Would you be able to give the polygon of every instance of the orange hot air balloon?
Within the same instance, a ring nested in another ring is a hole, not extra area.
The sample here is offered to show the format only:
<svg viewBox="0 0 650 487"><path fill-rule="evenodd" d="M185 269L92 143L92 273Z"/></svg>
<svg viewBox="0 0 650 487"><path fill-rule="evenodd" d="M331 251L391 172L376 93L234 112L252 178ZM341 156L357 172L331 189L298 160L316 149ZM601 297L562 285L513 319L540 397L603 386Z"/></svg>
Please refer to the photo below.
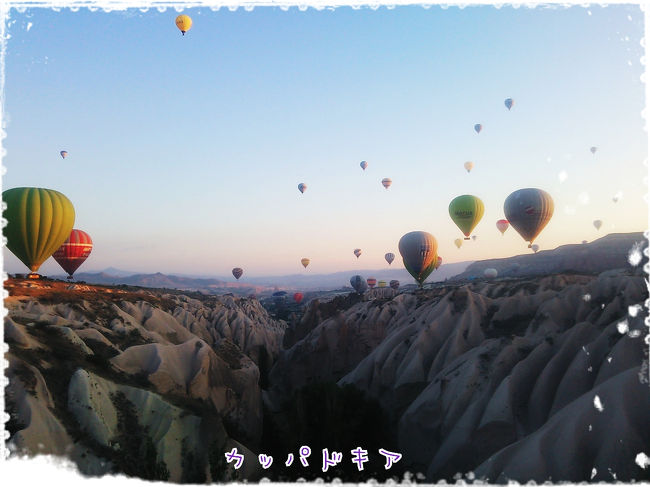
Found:
<svg viewBox="0 0 650 487"><path fill-rule="evenodd" d="M496 225L497 229L501 232L502 236L504 235L505 231L509 228L509 224L508 220L502 219L501 219L496 222Z"/></svg>
<svg viewBox="0 0 650 487"><path fill-rule="evenodd" d="M377 284L377 280L374 278L368 278L367 281L368 286L372 289Z"/></svg>
<svg viewBox="0 0 650 487"><path fill-rule="evenodd" d="M294 300L296 303L300 303L301 302L303 298L303 294L299 292L298 292L293 295Z"/></svg>
<svg viewBox="0 0 650 487"><path fill-rule="evenodd" d="M309 264L310 262L310 259L306 258L302 258L301 261L301 263L305 269Z"/></svg>
<svg viewBox="0 0 650 487"><path fill-rule="evenodd" d="M435 265L434 264L434 269L438 269L441 266L442 262L442 257L438 256L437 256L437 261Z"/></svg>
<svg viewBox="0 0 650 487"><path fill-rule="evenodd" d="M73 274L88 257L92 251L93 245L92 239L86 232L76 229L72 229L70 235L66 241L54 252L52 256L61 267L69 274L68 279L73 279Z"/></svg>

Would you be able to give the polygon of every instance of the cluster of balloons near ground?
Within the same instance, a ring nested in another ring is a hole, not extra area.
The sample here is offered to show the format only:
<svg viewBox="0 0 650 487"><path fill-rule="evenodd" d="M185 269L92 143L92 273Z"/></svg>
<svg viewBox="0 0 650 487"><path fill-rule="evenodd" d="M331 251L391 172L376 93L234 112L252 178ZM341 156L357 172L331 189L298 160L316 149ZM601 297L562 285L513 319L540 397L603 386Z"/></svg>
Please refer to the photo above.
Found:
<svg viewBox="0 0 650 487"><path fill-rule="evenodd" d="M21 187L4 191L2 197L7 206L2 215L8 222L4 232L7 239L7 248L31 270L30 277L39 277L36 273L44 261L52 256L69 275L67 279L72 279L73 274L91 253L93 246L92 238L85 232L74 228L75 210L69 199L58 191L40 188ZM64 151L60 154L64 157Z"/></svg>

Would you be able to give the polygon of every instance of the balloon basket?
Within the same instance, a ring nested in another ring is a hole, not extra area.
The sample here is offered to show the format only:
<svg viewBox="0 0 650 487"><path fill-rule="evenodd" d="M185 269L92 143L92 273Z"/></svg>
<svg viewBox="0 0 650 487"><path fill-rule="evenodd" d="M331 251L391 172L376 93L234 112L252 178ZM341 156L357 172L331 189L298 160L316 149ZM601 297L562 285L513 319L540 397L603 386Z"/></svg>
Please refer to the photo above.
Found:
<svg viewBox="0 0 650 487"><path fill-rule="evenodd" d="M470 240L470 237L465 237L464 240Z"/></svg>
<svg viewBox="0 0 650 487"><path fill-rule="evenodd" d="M40 274L36 273L31 273L27 275L28 280L29 279L40 279L43 277Z"/></svg>

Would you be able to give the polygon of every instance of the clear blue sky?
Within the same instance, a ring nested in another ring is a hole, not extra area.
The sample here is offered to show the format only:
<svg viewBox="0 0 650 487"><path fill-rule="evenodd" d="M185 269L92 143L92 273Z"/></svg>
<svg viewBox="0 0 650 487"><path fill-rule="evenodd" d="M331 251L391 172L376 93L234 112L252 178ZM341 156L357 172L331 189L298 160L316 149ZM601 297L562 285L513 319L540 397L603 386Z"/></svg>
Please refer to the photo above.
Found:
<svg viewBox="0 0 650 487"><path fill-rule="evenodd" d="M611 232L644 231L647 227L646 184L647 137L641 113L646 101L641 77L643 15L638 6L616 5L568 8L414 7L326 11L268 8L230 10L185 9L195 23L184 38L174 24L175 10L102 12L38 9L10 13L5 86L7 128L4 187L33 186L59 190L69 197L76 209L75 227L89 232L96 246L80 272L114 266L132 271L226 275L238 265L250 276L302 272L301 257L312 258L308 273L383 267L385 252L398 254L397 241L407 231L424 230L436 235L444 262L500 257L529 252L524 241L511 227L502 238L494 224L503 214L503 201L513 190L532 186L547 190L555 200L555 216L536 242L543 248L594 239ZM487 211L475 231L479 238L457 250L452 241L462 234L448 216L448 203L459 194L474 194L483 200ZM21 272L26 268L5 249L6 271ZM52 258L40 270L45 273L61 272ZM394 184L387 192L379 181L390 176ZM476 162L470 175L462 167L467 159ZM510 113L503 104L508 96L516 101ZM597 217L605 222L599 232L591 224ZM309 186L302 196L296 187L301 181ZM357 246L365 252L358 261L352 253ZM480 135L473 131L474 123L484 124ZM358 165L362 159L370 163L365 173ZM623 195L617 204L611 200L618 191ZM59 150L70 151L63 161Z"/></svg>

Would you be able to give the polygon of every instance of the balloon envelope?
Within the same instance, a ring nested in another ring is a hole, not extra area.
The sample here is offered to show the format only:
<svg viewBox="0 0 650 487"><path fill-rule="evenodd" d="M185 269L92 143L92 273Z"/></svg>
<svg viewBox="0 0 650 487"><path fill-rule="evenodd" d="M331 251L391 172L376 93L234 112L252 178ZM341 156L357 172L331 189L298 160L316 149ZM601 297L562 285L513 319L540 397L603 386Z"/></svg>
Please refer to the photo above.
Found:
<svg viewBox="0 0 650 487"><path fill-rule="evenodd" d="M488 278L496 278L498 274L498 272L496 269L492 268L488 268L484 270L484 276Z"/></svg>
<svg viewBox="0 0 650 487"><path fill-rule="evenodd" d="M468 161L464 163L464 167L468 173L473 169L474 165L474 163L470 161Z"/></svg>
<svg viewBox="0 0 650 487"><path fill-rule="evenodd" d="M508 110L510 110L514 104L514 100L511 98L507 98L504 102L505 105Z"/></svg>
<svg viewBox="0 0 650 487"><path fill-rule="evenodd" d="M366 281L363 277L359 275L355 275L350 279L350 283L357 293L361 294L367 290L368 286Z"/></svg>
<svg viewBox="0 0 650 487"><path fill-rule="evenodd" d="M459 248L461 247L463 243L463 239L458 238L454 240L454 244Z"/></svg>
<svg viewBox="0 0 650 487"><path fill-rule="evenodd" d="M187 15L182 14L178 16L177 16L175 21L176 25L183 35L191 28L192 24L192 19Z"/></svg>
<svg viewBox="0 0 650 487"><path fill-rule="evenodd" d="M68 152L64 150L59 152L61 153L60 154L63 159L67 158Z"/></svg>
<svg viewBox="0 0 650 487"><path fill-rule="evenodd" d="M413 276L420 286L432 272L437 261L437 242L434 236L426 232L420 231L414 231L406 234L400 239L398 247L407 271Z"/></svg>
<svg viewBox="0 0 650 487"><path fill-rule="evenodd" d="M503 235L505 231L509 228L509 223L506 219L501 219L496 222L496 226L497 228L501 233Z"/></svg>
<svg viewBox="0 0 650 487"><path fill-rule="evenodd" d="M391 186L392 182L393 181L389 178L384 178L382 181L382 185L387 189Z"/></svg>
<svg viewBox="0 0 650 487"><path fill-rule="evenodd" d="M478 135L482 129L482 124L475 124L474 129Z"/></svg>
<svg viewBox="0 0 650 487"><path fill-rule="evenodd" d="M357 248L358 249L354 249L354 254L358 259L361 254L362 254L362 250Z"/></svg>
<svg viewBox="0 0 650 487"><path fill-rule="evenodd" d="M232 271L233 276L238 280L243 274L243 269L239 268L233 268Z"/></svg>
<svg viewBox="0 0 650 487"><path fill-rule="evenodd" d="M594 223L593 224L596 229L599 230L602 225L602 221L600 220L596 220L592 222Z"/></svg>
<svg viewBox="0 0 650 487"><path fill-rule="evenodd" d="M597 147L591 147L590 150L592 154L595 154L597 150Z"/></svg>
<svg viewBox="0 0 650 487"><path fill-rule="evenodd" d="M91 237L84 231L73 229L68 238L54 253L52 256L61 267L68 273L70 278L79 267L87 258L90 254L93 247L93 243Z"/></svg>
<svg viewBox="0 0 650 487"><path fill-rule="evenodd" d="M533 188L524 188L516 191L510 194L505 201L504 206L504 211L506 218L510 224L522 237L525 240L529 242L529 248L535 239L549 222L553 214L554 208L553 200L549 194L541 189Z"/></svg>
<svg viewBox="0 0 650 487"><path fill-rule="evenodd" d="M360 167L365 171L366 167L367 169L368 163L366 161L362 161L360 164Z"/></svg>
<svg viewBox="0 0 650 487"><path fill-rule="evenodd" d="M377 284L379 288L383 288L386 287L387 284L386 281L382 280L379 280Z"/></svg>
<svg viewBox="0 0 650 487"><path fill-rule="evenodd" d="M389 284L390 287L395 290L399 289L400 284L398 280L391 280Z"/></svg>
<svg viewBox="0 0 650 487"><path fill-rule="evenodd" d="M368 278L366 282L367 282L367 285L371 288L375 288L373 287L377 284L377 280L374 278Z"/></svg>
<svg viewBox="0 0 650 487"><path fill-rule="evenodd" d="M437 269L441 266L442 262L442 257L438 256L437 257L436 263L434 267L436 269Z"/></svg>
<svg viewBox="0 0 650 487"><path fill-rule="evenodd" d="M43 262L47 259L64 243L71 233L75 218L75 210L69 199L58 191L40 188L19 187L7 190L2 193L2 198L7 207L2 216L8 221L3 233L7 239L7 248L27 266L32 272L36 272Z"/></svg>
<svg viewBox="0 0 650 487"><path fill-rule="evenodd" d="M296 303L300 303L301 302L303 298L303 294L299 292L298 292L293 295L294 300Z"/></svg>
<svg viewBox="0 0 650 487"><path fill-rule="evenodd" d="M534 252L535 254L539 249L539 245L537 244L533 244L532 243L531 248Z"/></svg>
<svg viewBox="0 0 650 487"><path fill-rule="evenodd" d="M386 253L385 255L385 259L389 264L390 265L394 259L395 258L395 254L393 253Z"/></svg>
<svg viewBox="0 0 650 487"><path fill-rule="evenodd" d="M307 189L307 185L304 183L300 183L298 186L299 191L302 193Z"/></svg>
<svg viewBox="0 0 650 487"><path fill-rule="evenodd" d="M449 206L449 215L454 222L460 229L468 240L470 234L479 222L484 214L484 207L483 203L478 197L470 195L464 195L456 197L452 200Z"/></svg>
<svg viewBox="0 0 650 487"><path fill-rule="evenodd" d="M306 258L302 258L301 260L302 266L306 268L309 264L310 263L310 259Z"/></svg>

